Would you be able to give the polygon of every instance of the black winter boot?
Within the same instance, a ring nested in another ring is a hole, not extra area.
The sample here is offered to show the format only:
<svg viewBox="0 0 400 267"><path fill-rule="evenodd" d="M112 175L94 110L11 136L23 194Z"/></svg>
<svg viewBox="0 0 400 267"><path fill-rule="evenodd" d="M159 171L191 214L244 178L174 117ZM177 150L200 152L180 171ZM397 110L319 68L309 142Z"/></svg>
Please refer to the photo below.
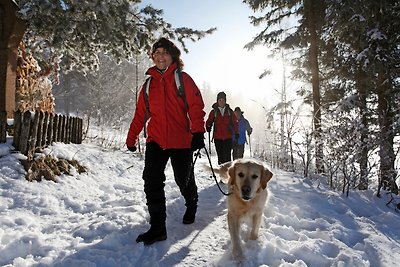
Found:
<svg viewBox="0 0 400 267"><path fill-rule="evenodd" d="M183 217L183 224L190 224L194 223L195 219L195 217L197 209L197 204L195 205L187 205L186 211Z"/></svg>
<svg viewBox="0 0 400 267"><path fill-rule="evenodd" d="M139 235L136 240L137 243L142 242L145 244L143 245L150 245L158 241L162 241L167 239L167 234L165 225L161 225L155 226L152 225L148 231L144 233Z"/></svg>

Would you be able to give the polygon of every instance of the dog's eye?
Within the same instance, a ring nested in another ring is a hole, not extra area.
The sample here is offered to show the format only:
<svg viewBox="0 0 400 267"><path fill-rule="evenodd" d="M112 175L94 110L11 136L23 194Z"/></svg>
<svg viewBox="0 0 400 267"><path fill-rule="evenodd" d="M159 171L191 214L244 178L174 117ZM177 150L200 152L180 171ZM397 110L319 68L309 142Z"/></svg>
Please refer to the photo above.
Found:
<svg viewBox="0 0 400 267"><path fill-rule="evenodd" d="M250 177L253 179L257 179L258 177L258 175L254 174Z"/></svg>
<svg viewBox="0 0 400 267"><path fill-rule="evenodd" d="M240 172L239 171L238 175L241 179L242 178L245 176L244 173Z"/></svg>

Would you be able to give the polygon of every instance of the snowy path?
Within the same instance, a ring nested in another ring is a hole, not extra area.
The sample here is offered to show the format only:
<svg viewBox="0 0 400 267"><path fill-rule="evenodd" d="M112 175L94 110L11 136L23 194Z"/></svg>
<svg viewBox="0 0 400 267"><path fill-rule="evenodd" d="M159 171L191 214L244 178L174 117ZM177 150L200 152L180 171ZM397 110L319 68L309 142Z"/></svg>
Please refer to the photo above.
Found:
<svg viewBox="0 0 400 267"><path fill-rule="evenodd" d="M49 182L29 183L24 180L22 167L15 161L14 155L3 153L0 159L0 183L1 187L0 218L0 266L181 266L235 266L230 257L230 242L226 219L226 199L219 191L210 173L200 166L208 164L205 157L199 159L195 169L199 193L199 207L195 224L184 226L181 222L185 206L168 168L166 188L167 196L167 220L168 240L146 247L135 242L137 235L148 229L146 208L141 177L143 161L129 153L118 151L105 151L91 145L80 146L58 144L51 148L54 155L69 159L76 158L91 171L86 174L62 175L57 183ZM385 200L374 197L371 191L350 194L349 198L310 183L308 179L296 177L292 174L273 170L275 175L269 184L270 198L265 210L264 223L258 241L251 241L245 244L246 266L395 266L400 259L400 218L399 214L385 206Z"/></svg>

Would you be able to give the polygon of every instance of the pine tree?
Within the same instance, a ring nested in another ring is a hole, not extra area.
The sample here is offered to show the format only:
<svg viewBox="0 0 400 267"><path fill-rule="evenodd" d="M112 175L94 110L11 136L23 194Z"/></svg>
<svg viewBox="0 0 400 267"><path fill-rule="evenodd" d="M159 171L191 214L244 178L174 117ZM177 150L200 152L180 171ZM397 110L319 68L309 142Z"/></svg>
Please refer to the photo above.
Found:
<svg viewBox="0 0 400 267"><path fill-rule="evenodd" d="M324 173L323 158L323 147L321 117L321 103L320 88L319 65L318 61L321 31L321 27L324 23L325 5L325 1L307 0L297 0L293 1L279 0L244 0L254 11L266 11L261 17L251 17L252 23L255 27L265 22L266 28L259 34L246 47L251 50L255 45L266 44L275 44L285 49L302 48L305 52L302 58L305 70L303 78L312 84L312 97L315 149L315 159L316 169L318 173ZM297 19L296 25L282 26L290 19Z"/></svg>
<svg viewBox="0 0 400 267"><path fill-rule="evenodd" d="M274 44L287 49L302 48L293 62L299 68L293 73L296 78L303 78L314 85L311 93L305 90L299 92L309 104L314 103L314 130L317 135L318 107L325 113L324 139L327 146L325 151L330 154L325 157L325 166L334 166L330 160L341 159L337 164L344 167L337 169L332 167L328 172L332 176L332 171L341 173L341 178L346 177L340 185L362 189L368 188L368 178L371 174L370 154L378 148L380 160L380 168L379 173L380 185L397 193L398 191L395 181L398 176L395 165L397 140L400 132L399 113L399 79L400 45L399 40L400 22L398 18L400 2L387 0L376 1L370 0L341 1L329 0L320 1L310 0L297 1L273 0L245 0L254 10L266 11L263 16L251 18L254 25L266 24L265 29L246 47L250 48L259 44L265 45ZM319 84L320 104L315 106L318 96L316 84ZM350 179L348 175L355 175L359 180ZM289 18L296 19L297 23L289 22ZM345 157L338 157L337 149ZM318 146L315 154L318 161ZM315 140L317 147L319 141Z"/></svg>
<svg viewBox="0 0 400 267"><path fill-rule="evenodd" d="M399 132L398 123L396 124L396 116L399 112L398 104L399 94L398 85L399 70L398 66L399 58L399 20L396 15L399 11L399 1L357 1L328 1L330 11L327 19L330 23L326 28L325 40L331 48L333 60L326 59L322 60L324 67L332 70L330 83L338 86L346 92L347 97L355 99L353 108L358 108L359 119L362 126L357 130L360 134L358 145L360 170L360 178L359 189L366 189L367 185L368 159L368 152L379 146L380 166L380 186L384 185L396 193L398 189L395 183L396 175L395 167L394 138ZM375 133L372 129L379 129Z"/></svg>
<svg viewBox="0 0 400 267"><path fill-rule="evenodd" d="M328 1L327 18L328 23L325 27L324 44L324 52L321 58L321 63L325 71L326 85L326 97L325 102L329 105L333 105L338 109L342 109L343 113L335 118L339 120L345 117L354 121L351 126L343 122L344 129L342 129L343 135L355 136L356 140L352 140L352 144L354 155L351 157L355 160L351 164L359 164L359 180L357 183L357 188L363 190L368 188L368 176L372 173L368 163L368 157L374 147L370 130L372 116L368 101L370 100L373 88L371 77L374 75L366 69L362 62L358 59L365 47L366 41L366 35L364 31L366 20L359 20L359 14L354 10L359 6L363 5L360 1L344 2ZM357 117L353 118L355 112Z"/></svg>
<svg viewBox="0 0 400 267"><path fill-rule="evenodd" d="M44 1L39 0L16 0L20 8L19 16L28 22L28 28L24 37L24 42L43 66L62 58L61 64L64 70L78 69L84 71L97 69L99 65L98 53L104 53L119 61L125 58L131 58L136 54L147 51L156 38L161 35L178 40L186 51L185 40L189 39L195 41L213 32L215 28L204 31L190 29L185 27L179 28L174 28L162 18L163 11L155 8L150 5L142 7L140 0L51 0Z"/></svg>

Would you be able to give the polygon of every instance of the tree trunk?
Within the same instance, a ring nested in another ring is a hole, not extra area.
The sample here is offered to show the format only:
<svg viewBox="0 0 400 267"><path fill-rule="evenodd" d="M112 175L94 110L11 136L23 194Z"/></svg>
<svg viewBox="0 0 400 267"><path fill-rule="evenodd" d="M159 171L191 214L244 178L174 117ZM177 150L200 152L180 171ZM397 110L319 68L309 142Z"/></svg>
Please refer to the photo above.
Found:
<svg viewBox="0 0 400 267"><path fill-rule="evenodd" d="M309 58L311 74L311 78L313 97L313 122L314 126L315 148L315 157L316 169L317 173L324 173L323 158L324 158L323 151L322 129L321 124L321 108L320 85L319 75L318 54L319 48L317 30L316 22L315 5L316 4L314 0L306 0L304 3L306 9L305 14L309 22L308 27L310 35L309 38L310 45L309 54Z"/></svg>
<svg viewBox="0 0 400 267"><path fill-rule="evenodd" d="M364 190L368 189L368 148L366 142L369 133L368 128L367 109L367 105L366 96L367 92L366 87L367 87L366 78L367 78L365 73L360 67L357 74L356 79L356 85L359 96L359 105L361 121L360 138L360 144L359 151L358 160L360 167L360 180L358 184L358 190Z"/></svg>
<svg viewBox="0 0 400 267"><path fill-rule="evenodd" d="M396 175L395 164L395 156L393 144L394 144L394 135L392 122L394 121L394 116L391 105L390 88L390 84L388 76L381 70L378 75L378 83L377 87L378 101L378 117L380 129L379 138L380 173L379 181L378 194L379 195L379 191L382 187L398 195L398 188L395 182Z"/></svg>
<svg viewBox="0 0 400 267"><path fill-rule="evenodd" d="M378 114L379 132L379 146L380 168L378 191L377 195L380 196L380 190L382 187L387 190L389 190L393 193L398 194L399 190L397 184L395 183L396 175L395 165L394 140L395 133L394 132L393 124L395 120L394 108L395 102L391 93L393 92L391 76L390 75L390 70L393 69L388 62L384 61L381 65L377 72L377 89L378 105L377 110ZM384 5L382 1L378 1L374 2L371 2L371 6L374 13L372 17L373 21L378 25L383 25L387 24L387 14L385 14L383 10ZM381 50L386 52L390 50L388 42L381 42Z"/></svg>
<svg viewBox="0 0 400 267"><path fill-rule="evenodd" d="M23 36L27 26L26 22L18 18L16 15L19 9L15 1L7 0L1 0L0 3L0 112L6 112L6 118L14 118L15 106L16 74L18 53L18 46Z"/></svg>

